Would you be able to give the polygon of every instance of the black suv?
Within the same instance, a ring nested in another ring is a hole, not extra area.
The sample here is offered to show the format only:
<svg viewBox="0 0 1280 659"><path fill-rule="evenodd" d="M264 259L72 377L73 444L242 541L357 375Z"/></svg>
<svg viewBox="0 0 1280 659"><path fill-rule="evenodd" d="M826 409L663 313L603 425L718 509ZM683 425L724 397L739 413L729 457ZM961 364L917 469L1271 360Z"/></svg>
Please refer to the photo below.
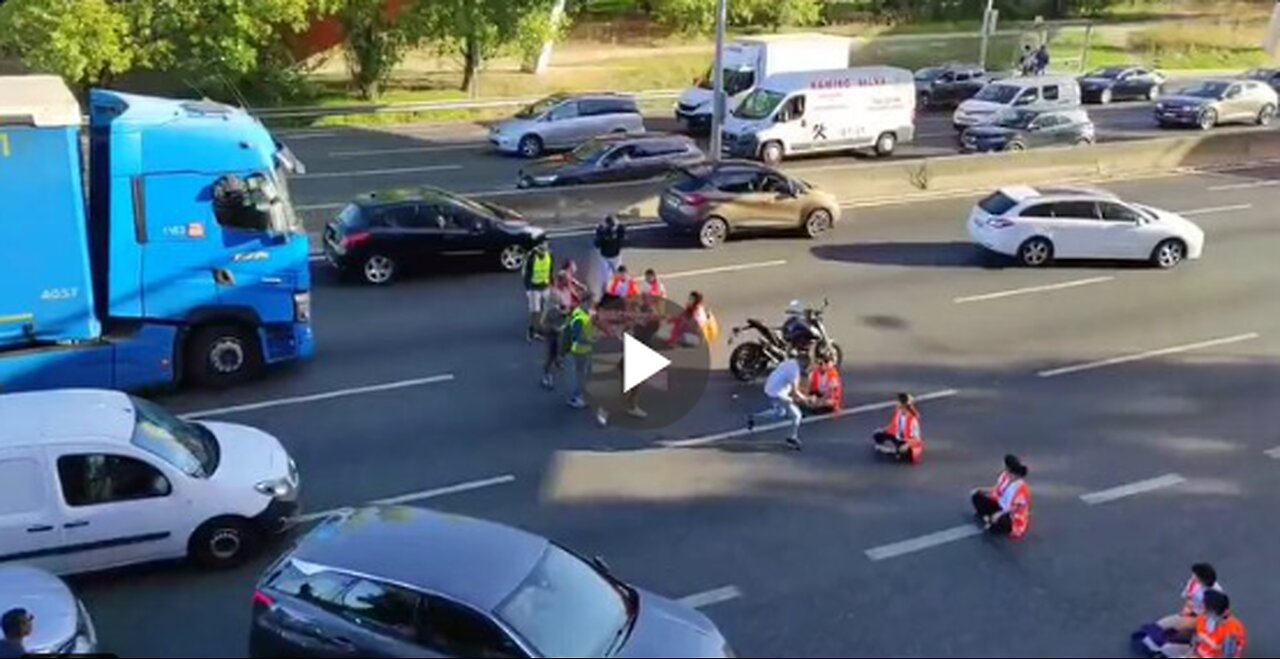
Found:
<svg viewBox="0 0 1280 659"><path fill-rule="evenodd" d="M433 188L368 193L359 197L341 211L326 227L323 240L326 259L341 271L372 285L389 285L403 272L430 265L442 257L487 254L491 263L507 271L518 271L523 267L529 251L534 245L546 239L545 230L528 225L515 211Z"/></svg>
<svg viewBox="0 0 1280 659"><path fill-rule="evenodd" d="M992 80L987 71L978 65L950 63L926 68L914 73L918 106L923 109L949 107L957 105L973 96Z"/></svg>
<svg viewBox="0 0 1280 659"><path fill-rule="evenodd" d="M523 188L640 180L665 176L673 167L700 164L706 157L693 140L684 136L650 133L636 136L619 135L603 136L590 140L568 154L545 158L521 170L518 175L517 186Z"/></svg>

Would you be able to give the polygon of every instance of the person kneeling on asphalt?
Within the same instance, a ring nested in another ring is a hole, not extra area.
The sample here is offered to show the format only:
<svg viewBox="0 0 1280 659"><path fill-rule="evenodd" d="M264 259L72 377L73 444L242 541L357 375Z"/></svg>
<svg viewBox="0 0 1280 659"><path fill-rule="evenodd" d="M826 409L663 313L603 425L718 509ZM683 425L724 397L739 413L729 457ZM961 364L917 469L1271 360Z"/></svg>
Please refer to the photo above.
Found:
<svg viewBox="0 0 1280 659"><path fill-rule="evenodd" d="M911 395L907 393L899 393L893 415L885 429L876 432L873 437L875 449L880 453L901 462L919 463L922 458L924 446L920 428L920 415Z"/></svg>
<svg viewBox="0 0 1280 659"><path fill-rule="evenodd" d="M1160 657L1199 659L1239 658L1244 656L1247 643L1247 631L1242 622L1233 616L1230 610L1230 599L1225 593L1211 590L1205 592L1203 597L1205 612L1197 618L1194 637L1190 645L1175 643L1165 644L1155 655Z"/></svg>
<svg viewBox="0 0 1280 659"><path fill-rule="evenodd" d="M813 414L828 414L841 410L843 399L843 384L841 375L836 365L834 356L828 351L824 351L819 355L818 364L812 371L809 378L808 395L806 402L805 410Z"/></svg>
<svg viewBox="0 0 1280 659"><path fill-rule="evenodd" d="M1005 460L1005 469L991 490L979 489L972 492L971 499L976 515L986 531L994 535L1008 536L1015 539L1023 537L1029 529L1031 502L1031 490L1026 480L1029 470L1016 455L1006 455Z"/></svg>
<svg viewBox="0 0 1280 659"><path fill-rule="evenodd" d="M764 390L771 401L771 408L747 416L747 427L749 432L753 432L758 418L786 418L790 420L790 434L786 440L787 446L799 451L803 446L798 436L802 418L802 412L799 404L805 401L806 397L801 388L802 368L793 354L777 366L767 378Z"/></svg>

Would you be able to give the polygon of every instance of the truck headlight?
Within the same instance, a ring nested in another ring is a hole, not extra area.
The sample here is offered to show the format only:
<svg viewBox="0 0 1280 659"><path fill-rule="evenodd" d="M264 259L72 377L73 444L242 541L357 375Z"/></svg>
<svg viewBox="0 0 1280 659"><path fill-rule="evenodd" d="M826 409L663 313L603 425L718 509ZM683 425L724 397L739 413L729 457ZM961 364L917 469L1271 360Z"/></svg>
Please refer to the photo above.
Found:
<svg viewBox="0 0 1280 659"><path fill-rule="evenodd" d="M295 321L301 323L309 323L311 320L311 296L310 292L305 292L301 293L295 293L293 297L295 313Z"/></svg>
<svg viewBox="0 0 1280 659"><path fill-rule="evenodd" d="M288 478L275 479L258 482L254 487L255 490L264 495L276 498L283 498L289 496L293 491L293 486Z"/></svg>

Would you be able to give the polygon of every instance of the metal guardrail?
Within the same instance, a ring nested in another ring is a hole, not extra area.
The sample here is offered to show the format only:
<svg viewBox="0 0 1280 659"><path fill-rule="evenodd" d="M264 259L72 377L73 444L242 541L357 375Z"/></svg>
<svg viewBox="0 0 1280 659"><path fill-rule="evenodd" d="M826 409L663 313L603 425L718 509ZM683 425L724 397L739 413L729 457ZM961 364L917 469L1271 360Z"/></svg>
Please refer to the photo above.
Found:
<svg viewBox="0 0 1280 659"><path fill-rule="evenodd" d="M250 112L259 118L270 119L375 114L406 114L453 110L472 110L524 106L540 100L545 97L538 97L422 102L412 102L377 104L270 108L255 109ZM634 97L637 101L674 99L680 95L681 90L651 90L638 92L617 92Z"/></svg>

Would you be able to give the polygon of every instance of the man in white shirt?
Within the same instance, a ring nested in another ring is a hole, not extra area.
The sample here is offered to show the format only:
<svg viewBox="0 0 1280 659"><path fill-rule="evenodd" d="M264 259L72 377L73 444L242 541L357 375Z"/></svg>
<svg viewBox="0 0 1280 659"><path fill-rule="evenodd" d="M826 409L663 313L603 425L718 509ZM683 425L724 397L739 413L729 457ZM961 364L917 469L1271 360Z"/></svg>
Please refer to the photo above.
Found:
<svg viewBox="0 0 1280 659"><path fill-rule="evenodd" d="M803 446L798 437L802 414L799 403L807 398L801 387L802 369L799 363L793 356L778 365L770 374L763 389L772 402L770 409L749 415L747 421L748 430L753 432L758 418L788 418L791 423L791 432L786 440L787 446L799 451Z"/></svg>

